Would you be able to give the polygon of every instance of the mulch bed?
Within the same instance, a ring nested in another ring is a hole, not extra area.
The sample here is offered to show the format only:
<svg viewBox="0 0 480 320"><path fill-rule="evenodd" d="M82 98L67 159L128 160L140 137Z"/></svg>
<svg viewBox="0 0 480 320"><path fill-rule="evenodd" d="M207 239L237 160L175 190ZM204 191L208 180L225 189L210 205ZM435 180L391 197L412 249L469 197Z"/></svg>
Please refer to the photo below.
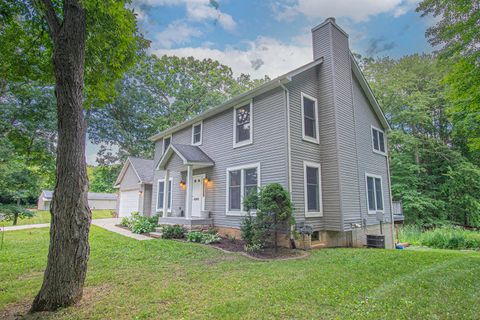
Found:
<svg viewBox="0 0 480 320"><path fill-rule="evenodd" d="M211 244L211 245L229 252L243 252L245 243L243 240L237 240L236 238L234 242L232 239L230 239L222 237L220 242Z"/></svg>

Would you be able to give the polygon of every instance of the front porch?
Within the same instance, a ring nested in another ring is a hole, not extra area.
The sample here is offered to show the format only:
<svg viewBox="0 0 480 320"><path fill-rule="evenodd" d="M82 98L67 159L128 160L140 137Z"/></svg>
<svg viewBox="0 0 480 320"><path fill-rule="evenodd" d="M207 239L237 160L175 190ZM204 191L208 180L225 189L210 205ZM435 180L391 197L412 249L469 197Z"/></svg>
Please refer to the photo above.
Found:
<svg viewBox="0 0 480 320"><path fill-rule="evenodd" d="M198 229L207 228L213 225L213 219L209 217L210 212L205 209L206 194L205 189L210 184L205 171L198 172L194 175L194 170L202 170L214 166L214 162L197 146L184 145L172 143L166 150L156 166L156 170L160 170L164 172L164 177L163 181L170 181L170 183L163 183L159 193L162 195L159 206L157 203L157 211L162 211L162 215L159 220L159 225L182 225L189 229L193 228ZM173 175L177 180L180 176L180 187L173 185L172 180ZM173 204L172 196L174 193L177 203ZM168 207L168 210L163 210L164 207Z"/></svg>
<svg viewBox="0 0 480 320"><path fill-rule="evenodd" d="M199 229L208 228L213 226L213 220L212 218L190 217L192 218L180 217L160 217L159 221L159 225L181 225L190 230L193 229Z"/></svg>

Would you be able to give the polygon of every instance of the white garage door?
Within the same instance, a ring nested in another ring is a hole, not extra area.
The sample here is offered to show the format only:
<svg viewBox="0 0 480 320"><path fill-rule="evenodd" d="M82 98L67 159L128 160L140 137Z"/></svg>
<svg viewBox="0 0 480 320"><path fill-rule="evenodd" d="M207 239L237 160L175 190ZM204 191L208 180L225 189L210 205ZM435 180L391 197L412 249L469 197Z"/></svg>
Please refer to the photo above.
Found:
<svg viewBox="0 0 480 320"><path fill-rule="evenodd" d="M120 194L119 216L119 217L123 217L130 216L132 212L138 212L139 210L139 192L138 190L135 190L131 191L121 191Z"/></svg>

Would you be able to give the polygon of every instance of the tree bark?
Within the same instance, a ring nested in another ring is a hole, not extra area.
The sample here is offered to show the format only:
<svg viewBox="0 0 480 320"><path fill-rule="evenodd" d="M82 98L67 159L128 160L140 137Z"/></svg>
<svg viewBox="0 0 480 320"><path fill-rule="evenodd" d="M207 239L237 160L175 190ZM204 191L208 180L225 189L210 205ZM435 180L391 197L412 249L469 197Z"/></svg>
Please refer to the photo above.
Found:
<svg viewBox="0 0 480 320"><path fill-rule="evenodd" d="M58 140L56 166L56 182L51 209L50 244L47 265L42 286L31 307L31 312L42 311L51 311L74 304L82 298L83 288L86 275L89 252L88 236L91 222L91 214L87 200L88 184L85 155L86 127L83 111L83 94L86 31L86 16L84 10L77 0L64 0L63 20L60 24L49 0L43 0L43 14L48 23L54 46L53 60L56 83L55 92L57 103L58 127Z"/></svg>

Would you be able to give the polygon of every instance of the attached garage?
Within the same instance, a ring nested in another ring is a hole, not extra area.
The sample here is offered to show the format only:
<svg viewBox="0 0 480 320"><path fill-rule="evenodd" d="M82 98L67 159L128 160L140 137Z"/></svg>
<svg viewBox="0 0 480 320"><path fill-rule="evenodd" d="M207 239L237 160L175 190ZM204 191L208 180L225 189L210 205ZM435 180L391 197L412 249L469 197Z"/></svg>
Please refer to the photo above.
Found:
<svg viewBox="0 0 480 320"><path fill-rule="evenodd" d="M132 212L139 212L140 192L139 190L131 190L127 191L120 191L119 202L119 217L125 217L130 216Z"/></svg>
<svg viewBox="0 0 480 320"><path fill-rule="evenodd" d="M115 187L119 189L119 195L117 203L117 211L119 217L128 217L134 212L138 212L143 215L149 216L151 212L152 184L153 180L153 160L129 157L123 167L115 183Z"/></svg>

